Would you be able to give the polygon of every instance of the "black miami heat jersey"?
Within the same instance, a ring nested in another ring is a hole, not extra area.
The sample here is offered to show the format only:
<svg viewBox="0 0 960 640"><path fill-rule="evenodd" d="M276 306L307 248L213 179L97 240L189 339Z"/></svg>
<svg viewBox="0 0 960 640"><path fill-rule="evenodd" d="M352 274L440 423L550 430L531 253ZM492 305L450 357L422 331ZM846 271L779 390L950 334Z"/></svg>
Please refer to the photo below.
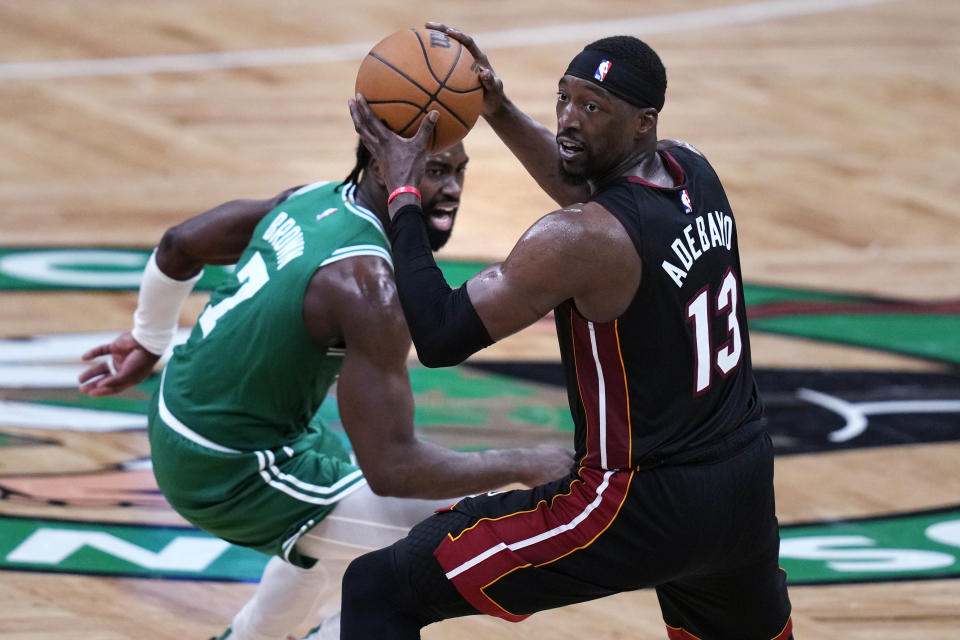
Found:
<svg viewBox="0 0 960 640"><path fill-rule="evenodd" d="M676 186L664 189L635 177L623 177L597 191L590 199L608 209L624 226L642 258L641 284L627 311L610 323L594 323L580 315L571 299L554 311L574 423L577 458L584 466L603 469L648 468L717 443L763 413L752 370L735 221L720 180L705 158L683 147L659 152Z"/></svg>

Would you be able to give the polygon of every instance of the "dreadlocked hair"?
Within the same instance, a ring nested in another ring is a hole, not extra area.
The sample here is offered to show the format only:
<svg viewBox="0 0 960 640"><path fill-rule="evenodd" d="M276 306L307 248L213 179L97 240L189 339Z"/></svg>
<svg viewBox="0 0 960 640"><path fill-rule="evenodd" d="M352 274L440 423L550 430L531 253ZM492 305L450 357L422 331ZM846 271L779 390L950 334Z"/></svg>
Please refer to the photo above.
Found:
<svg viewBox="0 0 960 640"><path fill-rule="evenodd" d="M363 172L370 162L373 157L362 141L358 143L356 153L356 164L346 178L336 187L335 191L339 192L344 186L353 185L357 185Z"/></svg>

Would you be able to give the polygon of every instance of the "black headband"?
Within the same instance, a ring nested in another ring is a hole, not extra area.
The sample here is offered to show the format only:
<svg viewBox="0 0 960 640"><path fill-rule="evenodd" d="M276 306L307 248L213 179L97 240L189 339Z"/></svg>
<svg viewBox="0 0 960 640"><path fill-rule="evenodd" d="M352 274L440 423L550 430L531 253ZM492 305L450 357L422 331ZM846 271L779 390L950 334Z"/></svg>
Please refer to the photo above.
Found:
<svg viewBox="0 0 960 640"><path fill-rule="evenodd" d="M564 74L590 81L629 103L640 108L652 107L659 111L663 108L665 98L664 92L655 88L644 72L624 62L613 59L612 54L594 50L584 50L574 57Z"/></svg>

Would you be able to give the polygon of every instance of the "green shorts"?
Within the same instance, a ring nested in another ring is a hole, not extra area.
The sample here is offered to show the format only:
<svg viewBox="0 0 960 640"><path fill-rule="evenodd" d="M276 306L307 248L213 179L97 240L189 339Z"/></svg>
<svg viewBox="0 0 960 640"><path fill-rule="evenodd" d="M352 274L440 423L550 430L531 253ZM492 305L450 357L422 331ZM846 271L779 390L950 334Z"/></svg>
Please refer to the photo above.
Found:
<svg viewBox="0 0 960 640"><path fill-rule="evenodd" d="M160 489L173 508L189 522L213 535L232 543L284 558L295 565L308 568L314 564L314 559L300 555L294 547L299 537L323 519L338 501L366 483L360 469L349 461L349 456L338 435L325 428L316 417L300 437L281 447L256 451L237 451L210 441L182 423L163 406L155 393L148 414L148 430L154 474Z"/></svg>

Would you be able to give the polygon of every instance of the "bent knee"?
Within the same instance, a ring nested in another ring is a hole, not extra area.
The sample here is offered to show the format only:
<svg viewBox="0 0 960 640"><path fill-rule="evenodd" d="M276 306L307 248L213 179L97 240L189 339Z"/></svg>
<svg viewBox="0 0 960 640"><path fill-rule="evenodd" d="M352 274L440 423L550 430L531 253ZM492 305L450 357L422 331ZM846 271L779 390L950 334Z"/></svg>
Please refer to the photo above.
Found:
<svg viewBox="0 0 960 640"><path fill-rule="evenodd" d="M343 603L344 608L351 606L362 607L372 603L382 604L385 600L395 600L399 590L399 586L391 555L392 551L389 547L362 555L354 559L348 566L344 574L342 583Z"/></svg>

